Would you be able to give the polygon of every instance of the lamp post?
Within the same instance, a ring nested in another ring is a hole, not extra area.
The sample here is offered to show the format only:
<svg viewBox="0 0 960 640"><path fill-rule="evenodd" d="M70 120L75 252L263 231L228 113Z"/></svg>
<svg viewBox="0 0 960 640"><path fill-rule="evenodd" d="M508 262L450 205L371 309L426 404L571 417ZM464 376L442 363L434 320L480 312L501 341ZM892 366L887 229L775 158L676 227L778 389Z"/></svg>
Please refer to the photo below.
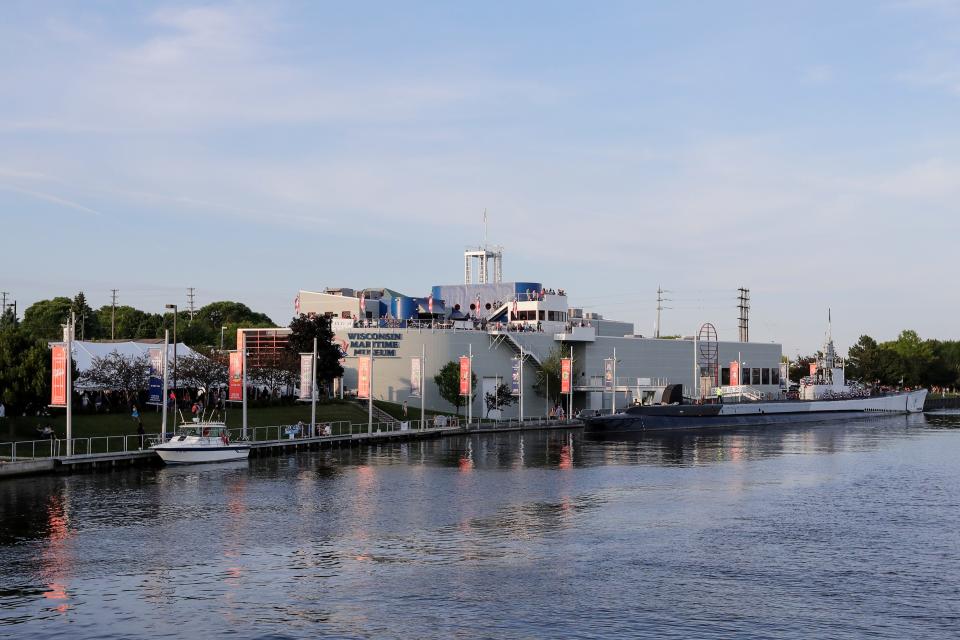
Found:
<svg viewBox="0 0 960 640"><path fill-rule="evenodd" d="M177 305L173 304L166 304L165 309L172 309L173 313L173 391L176 396L177 388L177 312Z"/></svg>
<svg viewBox="0 0 960 640"><path fill-rule="evenodd" d="M221 330L220 349L221 353L223 352L224 348L224 331L226 328L226 326L221 326Z"/></svg>

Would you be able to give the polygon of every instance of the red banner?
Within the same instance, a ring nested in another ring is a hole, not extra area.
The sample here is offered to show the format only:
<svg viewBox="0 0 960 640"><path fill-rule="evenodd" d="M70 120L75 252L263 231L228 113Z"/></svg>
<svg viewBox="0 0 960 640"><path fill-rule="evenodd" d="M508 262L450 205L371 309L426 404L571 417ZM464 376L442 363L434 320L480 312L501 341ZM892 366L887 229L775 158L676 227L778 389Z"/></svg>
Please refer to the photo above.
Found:
<svg viewBox="0 0 960 640"><path fill-rule="evenodd" d="M730 375L729 386L740 386L740 376L739 361L730 361Z"/></svg>
<svg viewBox="0 0 960 640"><path fill-rule="evenodd" d="M67 364L66 346L52 346L52 376L51 399L51 405L65 407L67 402L66 368Z"/></svg>
<svg viewBox="0 0 960 640"><path fill-rule="evenodd" d="M571 362L570 358L563 358L561 361L561 394L571 394Z"/></svg>
<svg viewBox="0 0 960 640"><path fill-rule="evenodd" d="M359 356L357 359L358 383L357 396L362 399L366 399L370 398L371 391L370 386L371 362L369 356Z"/></svg>
<svg viewBox="0 0 960 640"><path fill-rule="evenodd" d="M469 396L471 391L471 381L470 358L466 356L462 356L459 360L460 368L460 395Z"/></svg>
<svg viewBox="0 0 960 640"><path fill-rule="evenodd" d="M815 363L809 363L809 374L811 377L816 375L817 369L817 364Z"/></svg>
<svg viewBox="0 0 960 640"><path fill-rule="evenodd" d="M228 377L229 379L229 390L228 399L231 401L242 401L243 397L243 355L241 351L230 352Z"/></svg>

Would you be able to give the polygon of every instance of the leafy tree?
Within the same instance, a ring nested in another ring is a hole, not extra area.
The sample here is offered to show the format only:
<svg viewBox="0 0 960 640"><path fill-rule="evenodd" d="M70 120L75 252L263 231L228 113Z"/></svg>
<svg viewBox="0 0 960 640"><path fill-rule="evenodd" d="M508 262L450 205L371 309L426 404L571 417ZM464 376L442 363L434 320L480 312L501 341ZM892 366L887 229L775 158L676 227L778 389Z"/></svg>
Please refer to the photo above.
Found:
<svg viewBox="0 0 960 640"><path fill-rule="evenodd" d="M540 368L537 372L536 379L533 385L534 391L540 396L546 398L552 403L558 402L560 397L561 379L561 359L567 356L560 346L554 348L541 364Z"/></svg>
<svg viewBox="0 0 960 640"><path fill-rule="evenodd" d="M876 340L867 335L861 335L856 344L849 348L847 359L847 375L852 379L857 379L867 382L873 382L881 378L880 364L881 364L880 348Z"/></svg>
<svg viewBox="0 0 960 640"><path fill-rule="evenodd" d="M342 355L339 345L333 342L334 334L331 328L330 319L324 316L303 314L293 318L289 326L292 332L288 340L289 349L293 354L312 353L313 347L313 338L317 338L317 375L318 381L330 381L343 375L343 369L340 363Z"/></svg>
<svg viewBox="0 0 960 640"><path fill-rule="evenodd" d="M50 400L51 370L51 359L50 350L44 340L34 338L28 330L21 326L12 323L4 325L0 331L0 398L6 406L9 415L22 414L31 414L46 407Z"/></svg>
<svg viewBox="0 0 960 640"><path fill-rule="evenodd" d="M251 383L265 387L270 390L272 396L276 396L280 390L288 386L296 385L299 380L299 359L290 352L279 353L271 362L263 362L260 366L250 367L248 377Z"/></svg>
<svg viewBox="0 0 960 640"><path fill-rule="evenodd" d="M127 339L159 338L163 336L163 316L159 314L148 313L127 305L116 306L114 321L114 335L117 340ZM111 320L114 310L110 305L105 305L96 311L97 321L100 327L103 337L109 337L110 333Z"/></svg>
<svg viewBox="0 0 960 640"><path fill-rule="evenodd" d="M29 335L36 339L59 340L64 336L62 326L69 321L72 302L68 297L56 297L50 300L41 300L28 307L24 312L22 325Z"/></svg>
<svg viewBox="0 0 960 640"><path fill-rule="evenodd" d="M456 408L456 414L459 415L460 406L464 406L464 396L460 395L460 366L458 361L450 361L444 365L434 377L434 381L438 388L439 395L445 400ZM475 398L477 385L476 375L471 370L471 380L474 391L473 398Z"/></svg>
<svg viewBox="0 0 960 640"><path fill-rule="evenodd" d="M93 388L124 391L130 394L147 388L150 370L150 362L147 355L133 356L126 356L115 351L101 357L94 357L88 370L80 375L79 384Z"/></svg>
<svg viewBox="0 0 960 640"><path fill-rule="evenodd" d="M225 386L228 381L228 373L225 361L221 354L212 351L209 355L193 354L178 356L177 361L178 383L191 387L202 388L208 391L214 388Z"/></svg>
<svg viewBox="0 0 960 640"><path fill-rule="evenodd" d="M485 394L486 417L489 417L490 411L509 406L513 404L517 398L512 395L510 386L501 382L494 390Z"/></svg>
<svg viewBox="0 0 960 640"><path fill-rule="evenodd" d="M75 333L76 338L83 340L93 340L99 338L99 326L97 314L91 308L88 304L84 293L79 291L72 301L70 309L75 315L76 322Z"/></svg>

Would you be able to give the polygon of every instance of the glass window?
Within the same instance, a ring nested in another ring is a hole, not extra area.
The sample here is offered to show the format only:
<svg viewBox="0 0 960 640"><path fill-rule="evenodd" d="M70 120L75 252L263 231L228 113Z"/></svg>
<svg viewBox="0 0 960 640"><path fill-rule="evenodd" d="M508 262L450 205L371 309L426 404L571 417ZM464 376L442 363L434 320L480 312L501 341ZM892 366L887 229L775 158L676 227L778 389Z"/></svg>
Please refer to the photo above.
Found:
<svg viewBox="0 0 960 640"><path fill-rule="evenodd" d="M770 368L762 368L762 379L761 384L766 385L770 384Z"/></svg>
<svg viewBox="0 0 960 640"><path fill-rule="evenodd" d="M771 384L775 385L779 385L780 381L780 373L779 368L771 369Z"/></svg>
<svg viewBox="0 0 960 640"><path fill-rule="evenodd" d="M726 386L730 385L730 367L723 367L721 370L721 385Z"/></svg>
<svg viewBox="0 0 960 640"><path fill-rule="evenodd" d="M760 368L753 367L755 368L751 368L751 385L759 385L761 380L761 372Z"/></svg>
<svg viewBox="0 0 960 640"><path fill-rule="evenodd" d="M740 385L750 385L750 367L743 367L740 378Z"/></svg>
<svg viewBox="0 0 960 640"><path fill-rule="evenodd" d="M541 320L541 321L545 319L545 311L543 310L539 310L539 320Z"/></svg>

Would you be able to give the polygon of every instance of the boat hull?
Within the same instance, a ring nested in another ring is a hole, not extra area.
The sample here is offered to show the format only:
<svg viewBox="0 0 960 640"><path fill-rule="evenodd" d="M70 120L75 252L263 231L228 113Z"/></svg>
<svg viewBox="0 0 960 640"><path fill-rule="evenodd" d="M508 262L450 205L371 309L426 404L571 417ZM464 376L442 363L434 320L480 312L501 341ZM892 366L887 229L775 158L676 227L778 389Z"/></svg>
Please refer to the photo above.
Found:
<svg viewBox="0 0 960 640"><path fill-rule="evenodd" d="M165 464L190 464L234 461L249 459L250 447L246 445L227 445L219 447L167 447L161 445L153 448Z"/></svg>
<svg viewBox="0 0 960 640"><path fill-rule="evenodd" d="M681 405L634 407L618 414L585 419L585 431L589 433L606 433L692 430L745 427L795 423L830 422L868 417L877 414L902 414L922 412L927 391L919 391L863 398L807 401L760 402L739 404Z"/></svg>

